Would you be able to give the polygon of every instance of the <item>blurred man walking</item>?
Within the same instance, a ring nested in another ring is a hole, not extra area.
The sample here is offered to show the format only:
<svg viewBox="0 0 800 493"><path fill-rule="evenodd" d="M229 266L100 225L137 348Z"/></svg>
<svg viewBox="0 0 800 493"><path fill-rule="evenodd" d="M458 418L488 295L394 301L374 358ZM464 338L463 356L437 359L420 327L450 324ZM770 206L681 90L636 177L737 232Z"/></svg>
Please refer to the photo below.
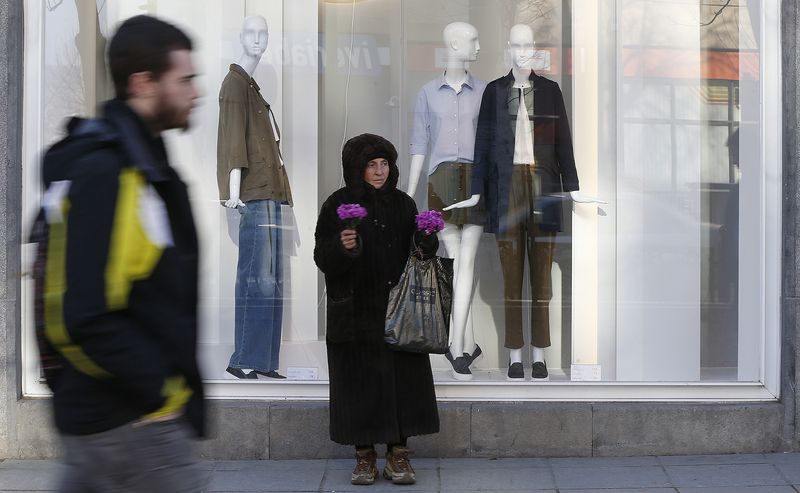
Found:
<svg viewBox="0 0 800 493"><path fill-rule="evenodd" d="M39 244L36 264L37 328L46 378L53 392L55 423L63 439L66 470L60 492L203 492L205 480L192 453L191 435L203 433L203 390L196 359L198 244L186 186L169 164L160 132L175 128L188 129L190 113L198 94L193 82L192 42L179 28L152 17L137 16L122 23L109 45L108 59L117 97L104 105L101 118L89 120L74 119L67 125L68 136L46 152L42 173L45 190L40 216L34 229Z"/></svg>

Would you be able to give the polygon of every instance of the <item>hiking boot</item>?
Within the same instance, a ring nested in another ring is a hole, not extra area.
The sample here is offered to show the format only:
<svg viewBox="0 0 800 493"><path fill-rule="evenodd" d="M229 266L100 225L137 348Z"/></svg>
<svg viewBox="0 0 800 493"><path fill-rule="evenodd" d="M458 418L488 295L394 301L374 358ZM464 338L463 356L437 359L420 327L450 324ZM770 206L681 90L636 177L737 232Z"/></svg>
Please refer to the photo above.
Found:
<svg viewBox="0 0 800 493"><path fill-rule="evenodd" d="M414 471L410 464L409 457L409 448L402 446L396 446L387 452L386 463L383 472L384 478L390 480L395 484L414 484L416 479Z"/></svg>
<svg viewBox="0 0 800 493"><path fill-rule="evenodd" d="M351 475L351 483L355 485L370 485L374 483L377 477L378 473L376 462L377 455L375 449L356 450L356 458L357 464Z"/></svg>

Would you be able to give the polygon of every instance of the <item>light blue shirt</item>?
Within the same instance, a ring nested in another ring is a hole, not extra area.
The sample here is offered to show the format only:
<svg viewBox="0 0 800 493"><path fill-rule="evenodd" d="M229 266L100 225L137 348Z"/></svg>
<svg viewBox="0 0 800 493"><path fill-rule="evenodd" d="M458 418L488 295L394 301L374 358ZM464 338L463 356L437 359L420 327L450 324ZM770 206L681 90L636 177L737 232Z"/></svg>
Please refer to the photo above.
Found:
<svg viewBox="0 0 800 493"><path fill-rule="evenodd" d="M425 84L419 92L414 112L413 125L410 140L410 155L428 155L428 175L432 175L440 163L447 162L457 162L472 163L474 158L475 135L482 96L487 84L468 73L468 78L458 93L448 85L443 75Z"/></svg>

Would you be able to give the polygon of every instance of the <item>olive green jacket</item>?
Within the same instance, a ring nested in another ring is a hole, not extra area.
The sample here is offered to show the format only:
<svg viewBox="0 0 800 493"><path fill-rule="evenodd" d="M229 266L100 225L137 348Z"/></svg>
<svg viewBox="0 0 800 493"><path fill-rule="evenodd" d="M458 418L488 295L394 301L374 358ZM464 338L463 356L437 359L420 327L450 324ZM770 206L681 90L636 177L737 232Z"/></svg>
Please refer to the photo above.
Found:
<svg viewBox="0 0 800 493"><path fill-rule="evenodd" d="M217 150L217 174L220 197L222 201L229 200L229 176L231 169L242 168L240 199L246 201L271 199L285 204L292 205L291 191L282 160L278 143L280 132L269 105L262 96L258 84L243 68L231 63L229 72L223 81L219 96L219 116ZM276 137L270 119L275 125Z"/></svg>

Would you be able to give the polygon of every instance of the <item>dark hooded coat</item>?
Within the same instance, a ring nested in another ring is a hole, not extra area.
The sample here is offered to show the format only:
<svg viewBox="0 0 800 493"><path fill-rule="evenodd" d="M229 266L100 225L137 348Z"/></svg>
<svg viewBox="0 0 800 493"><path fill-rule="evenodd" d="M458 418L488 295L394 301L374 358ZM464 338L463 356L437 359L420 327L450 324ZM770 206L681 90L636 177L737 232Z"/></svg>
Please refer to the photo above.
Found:
<svg viewBox="0 0 800 493"><path fill-rule="evenodd" d="M383 340L385 316L390 289L397 283L406 265L415 232L416 205L410 197L396 188L399 175L396 150L390 142L376 135L364 134L347 141L342 154L345 187L334 192L323 204L316 226L314 260L325 276L327 295L327 350L330 381L330 434L333 441L343 444L362 445L378 443L400 443L405 437L439 432L439 421L429 355L391 351ZM359 236L357 249L346 251L339 238L344 225L335 212L340 204L357 203L366 208L368 214L356 228ZM390 164L390 174L384 186L377 190L362 179L368 162L378 157L386 158ZM438 243L434 234L422 241L425 253L435 253Z"/></svg>

